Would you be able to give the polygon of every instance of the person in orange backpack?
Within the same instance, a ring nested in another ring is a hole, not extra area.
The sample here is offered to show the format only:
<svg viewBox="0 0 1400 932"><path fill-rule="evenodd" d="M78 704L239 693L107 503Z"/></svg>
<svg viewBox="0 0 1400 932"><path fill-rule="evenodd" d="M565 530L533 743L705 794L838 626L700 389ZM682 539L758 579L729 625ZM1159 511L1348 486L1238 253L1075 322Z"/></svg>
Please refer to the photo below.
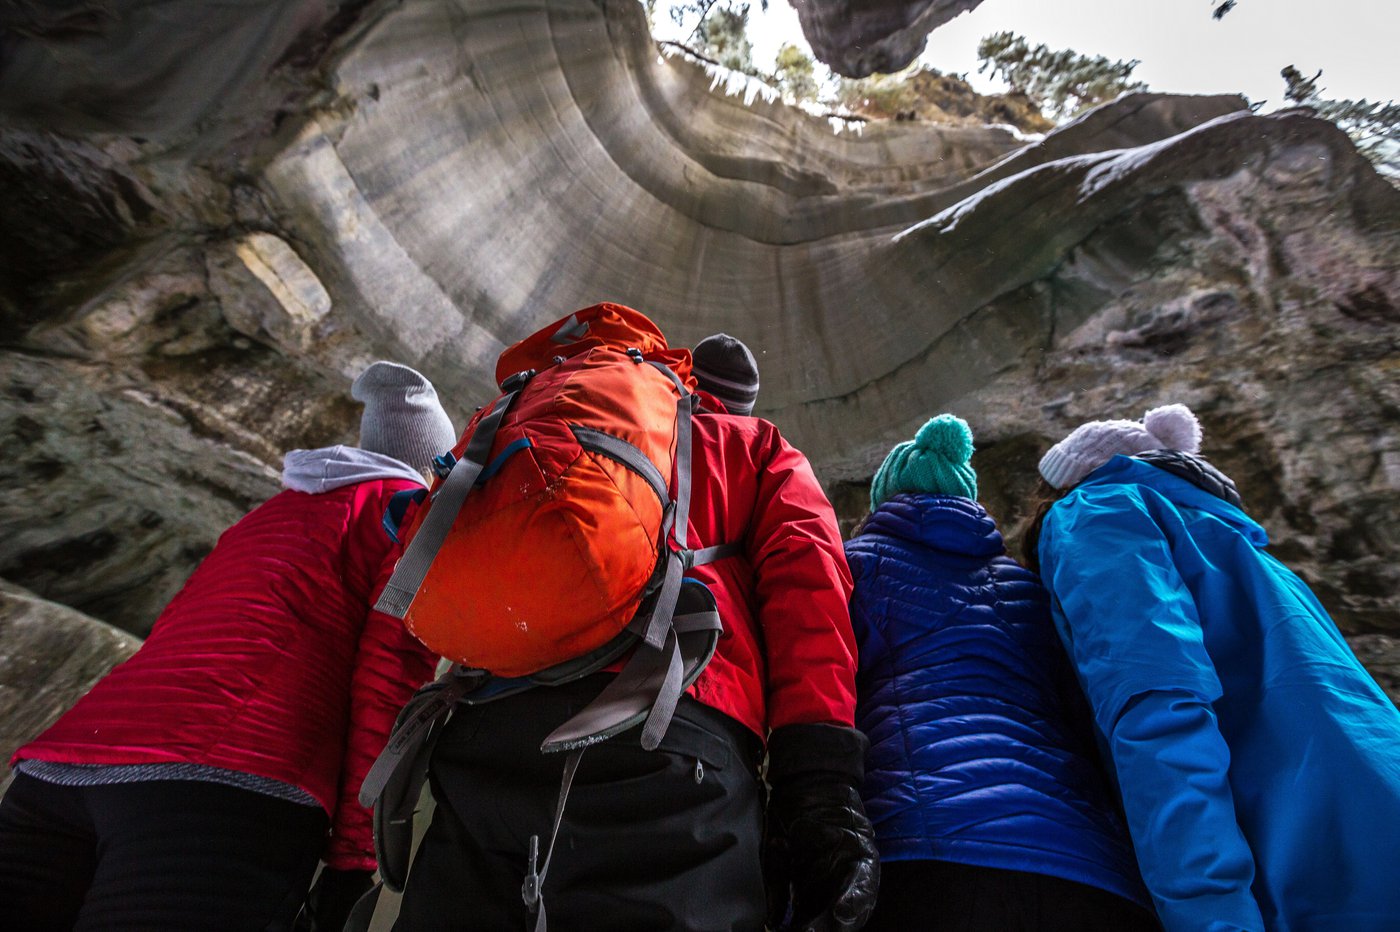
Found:
<svg viewBox="0 0 1400 932"><path fill-rule="evenodd" d="M354 796L385 741L399 707L433 672L436 658L394 619L369 609L392 568L393 543L381 525L386 507L397 493L423 489L434 456L452 445L456 434L429 381L409 367L376 361L353 382L352 397L364 403L359 447L339 445L287 453L281 491L229 528L157 620L146 642L44 733L14 753L16 775L0 805L0 929L51 932L74 929L213 930L244 932L291 929L305 900L316 929L338 929L376 867L369 813ZM318 859L326 864L307 901Z"/></svg>
<svg viewBox="0 0 1400 932"><path fill-rule="evenodd" d="M665 511L688 515L683 532L672 532L671 548L688 546L683 591L703 591L723 624L713 654L680 698L655 750L643 748L652 717L596 743L597 733L576 740L571 755L541 753L560 726L631 675L617 666L554 685L536 685L488 702L465 695L439 732L426 769L437 806L406 883L396 930L544 928L543 900L562 927L655 930L859 929L874 904L879 860L859 795L866 741L853 727L855 648L847 606L851 583L833 510L805 458L765 419L730 414L719 395L695 393L689 351L669 349L653 323L631 309L604 304L576 313L506 351L496 373L506 389L531 381L538 391L581 391L587 358L633 359L639 378L670 390L650 369L660 364L679 387L678 420L688 420L690 464L680 452L686 435L678 431L672 488L685 484L689 506ZM551 459L546 430L510 422L508 413L483 471L482 492L508 473L501 457ZM753 363L743 343L725 338L729 362ZM526 463L501 487L504 495L529 486ZM549 587L549 572L541 566L516 588ZM730 386L750 383L719 366ZM759 778L766 751L768 788ZM523 394L525 409L539 397ZM533 615L519 624L533 631Z"/></svg>

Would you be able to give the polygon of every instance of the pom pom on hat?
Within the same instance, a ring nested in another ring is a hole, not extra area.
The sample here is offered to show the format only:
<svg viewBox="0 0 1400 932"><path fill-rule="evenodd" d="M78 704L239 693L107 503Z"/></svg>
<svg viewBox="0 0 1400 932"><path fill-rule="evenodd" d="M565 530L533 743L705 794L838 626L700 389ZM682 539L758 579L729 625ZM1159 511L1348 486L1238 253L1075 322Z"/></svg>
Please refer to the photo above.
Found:
<svg viewBox="0 0 1400 932"><path fill-rule="evenodd" d="M364 404L360 433L360 448L390 456L425 474L432 468L433 458L452 447L458 437L450 419L440 404L436 391L428 379L410 367L386 361L378 361L367 367L352 383L351 397Z"/></svg>
<svg viewBox="0 0 1400 932"><path fill-rule="evenodd" d="M914 438L915 445L955 463L967 463L974 453L973 435L970 426L962 419L952 415L944 414L929 420L919 429Z"/></svg>
<svg viewBox="0 0 1400 932"><path fill-rule="evenodd" d="M1082 425L1050 449L1039 462L1039 472L1051 486L1062 490L1072 488L1115 455L1131 455L1157 449L1172 449L1194 454L1199 452L1203 435L1198 419L1186 405L1171 404L1150 410L1141 422L1126 420L1093 421Z"/></svg>
<svg viewBox="0 0 1400 932"><path fill-rule="evenodd" d="M973 434L967 422L951 414L942 414L926 422L917 432L914 439L895 446L877 471L872 482L871 495L871 510L895 494L904 492L952 495L975 500L977 495L976 473L969 463L974 451Z"/></svg>
<svg viewBox="0 0 1400 932"><path fill-rule="evenodd" d="M1203 435L1198 419L1187 406L1180 404L1171 404L1150 410L1144 417L1143 424L1146 430L1161 442L1161 448L1178 450L1194 454L1199 452Z"/></svg>

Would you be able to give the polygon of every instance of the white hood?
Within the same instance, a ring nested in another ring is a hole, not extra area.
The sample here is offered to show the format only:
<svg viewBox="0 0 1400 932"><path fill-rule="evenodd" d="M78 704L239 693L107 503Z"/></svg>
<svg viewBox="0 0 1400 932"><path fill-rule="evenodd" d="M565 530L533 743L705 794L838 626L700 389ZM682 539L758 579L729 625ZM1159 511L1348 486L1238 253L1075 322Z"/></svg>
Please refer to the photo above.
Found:
<svg viewBox="0 0 1400 932"><path fill-rule="evenodd" d="M282 483L285 488L300 492L318 494L368 480L398 478L425 485L424 477L410 466L389 456L345 445L339 445L313 450L292 450L285 455Z"/></svg>

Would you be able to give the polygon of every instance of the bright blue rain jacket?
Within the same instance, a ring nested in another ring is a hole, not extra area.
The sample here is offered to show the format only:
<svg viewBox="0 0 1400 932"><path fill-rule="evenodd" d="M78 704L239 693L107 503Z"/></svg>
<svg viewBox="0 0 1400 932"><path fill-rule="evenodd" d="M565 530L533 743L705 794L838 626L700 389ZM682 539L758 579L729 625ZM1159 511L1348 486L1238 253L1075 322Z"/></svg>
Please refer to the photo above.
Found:
<svg viewBox="0 0 1400 932"><path fill-rule="evenodd" d="M1400 929L1400 714L1360 664L1304 582L1265 552L1265 531L1237 508L1166 471L1120 455L1098 469L1049 511L1038 548L1046 584L1054 596L1054 619L1093 708L1101 738L1113 762L1143 874L1168 932L1244 930L1295 932L1393 932Z"/></svg>
<svg viewBox="0 0 1400 932"><path fill-rule="evenodd" d="M884 861L934 859L976 866L1034 872L1091 885L1146 905L1149 901L1138 876L1126 830L1096 754L1088 711L1049 618L1048 596L1034 575L1004 555L1003 538L979 504L965 498L900 494L882 504L845 550L855 579L851 616L859 647L856 724L871 740L863 795Z"/></svg>

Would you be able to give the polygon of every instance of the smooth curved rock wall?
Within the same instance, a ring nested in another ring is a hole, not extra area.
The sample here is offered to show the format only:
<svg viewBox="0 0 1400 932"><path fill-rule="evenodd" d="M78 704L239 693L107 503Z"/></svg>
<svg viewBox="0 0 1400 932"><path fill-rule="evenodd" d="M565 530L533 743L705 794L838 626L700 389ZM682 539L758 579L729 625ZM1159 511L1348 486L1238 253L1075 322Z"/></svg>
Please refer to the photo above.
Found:
<svg viewBox="0 0 1400 932"><path fill-rule="evenodd" d="M1400 315L1400 199L1333 126L1300 113L1253 115L1240 98L1134 95L1093 111L1038 142L996 128L890 123L847 133L683 58L661 56L632 1L421 2L374 6L313 66L290 63L271 71L271 86L308 88L278 119L249 118L246 101L202 116L201 147L190 148L191 125L163 126L170 138L58 137L32 129L0 155L1 203L23 205L30 238L1 244L43 271L0 295L0 312L10 324L0 428L21 453L0 466L0 575L140 631L226 524L272 491L282 449L354 439L355 411L344 396L349 376L373 357L399 358L431 374L459 421L491 395L490 374L500 348L562 312L606 298L652 314L678 344L724 329L751 342L764 370L759 408L807 452L849 521L863 509L864 484L886 450L934 412L952 409L973 421L986 500L1018 531L1039 453L1084 418L1133 415L1169 399L1193 403L1207 424L1206 450L1235 475L1277 544L1351 631L1400 629L1400 490L1396 360ZM87 240L65 212L45 214L48 195L117 220ZM134 112L174 113L155 99ZM51 101L58 122L72 101Z"/></svg>

